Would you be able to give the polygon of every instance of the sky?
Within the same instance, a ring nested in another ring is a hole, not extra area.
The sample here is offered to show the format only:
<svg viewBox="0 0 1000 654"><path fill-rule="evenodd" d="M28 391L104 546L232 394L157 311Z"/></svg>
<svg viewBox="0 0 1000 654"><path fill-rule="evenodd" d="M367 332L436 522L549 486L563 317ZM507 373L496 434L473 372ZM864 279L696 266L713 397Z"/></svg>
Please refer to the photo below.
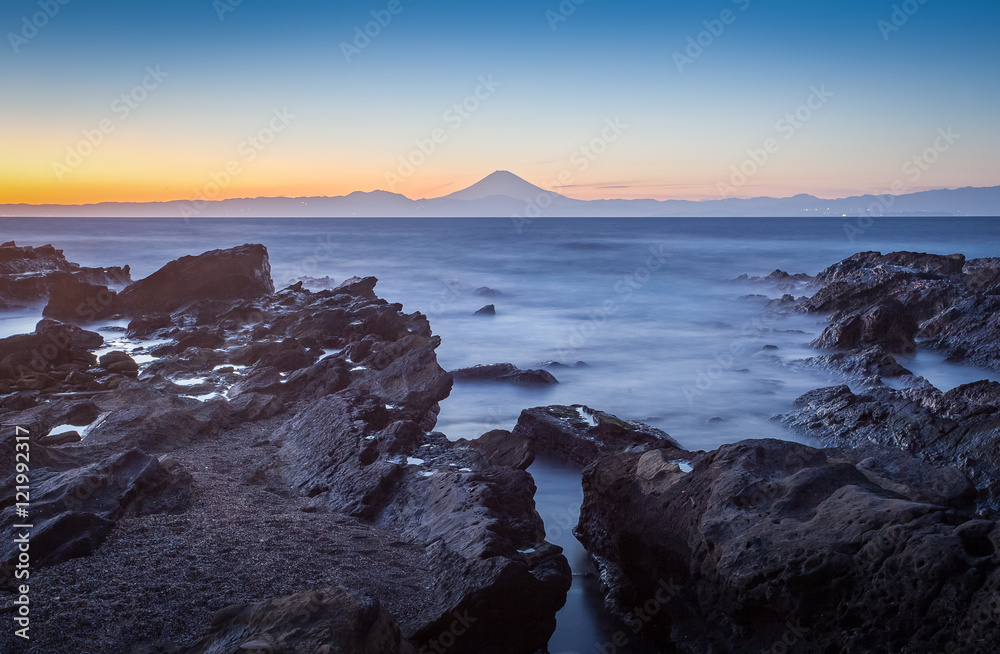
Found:
<svg viewBox="0 0 1000 654"><path fill-rule="evenodd" d="M570 197L686 199L812 194L828 198L890 190L1000 185L1000 4L993 0L663 0L655 3L626 0L366 0L339 2L239 0L5 0L0 7L0 181L0 203L61 204L273 196L333 196L382 189L415 199L447 195L501 168Z"/></svg>

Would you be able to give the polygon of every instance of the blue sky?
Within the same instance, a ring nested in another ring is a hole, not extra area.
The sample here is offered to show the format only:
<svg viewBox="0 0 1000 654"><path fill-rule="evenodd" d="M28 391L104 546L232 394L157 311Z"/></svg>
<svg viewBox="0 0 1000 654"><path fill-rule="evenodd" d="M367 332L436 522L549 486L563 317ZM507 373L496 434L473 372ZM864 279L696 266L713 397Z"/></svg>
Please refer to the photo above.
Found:
<svg viewBox="0 0 1000 654"><path fill-rule="evenodd" d="M2 103L4 202L191 199L233 161L241 169L220 192L222 198L261 195L331 195L382 188L417 198L456 190L497 169L507 169L543 186L559 186L575 197L719 197L810 193L833 196L888 189L908 160L932 148L938 129L951 127L960 137L908 189L999 184L1000 40L995 38L1000 3L983 1L865 2L732 0L659 2L544 0L465 2L410 0L339 3L185 0L142 2L68 0L7 0L0 9L5 40L0 56L5 91ZM778 124L806 103L818 87L831 94L790 136ZM112 107L156 68L165 73L126 116ZM294 116L279 133L266 134L275 110ZM263 132L268 139L249 161L246 140ZM628 127L611 142L602 135L608 119ZM763 163L753 161L770 138L780 142ZM89 140L103 120L114 130ZM356 29L375 35L355 42ZM754 172L737 184L739 169Z"/></svg>

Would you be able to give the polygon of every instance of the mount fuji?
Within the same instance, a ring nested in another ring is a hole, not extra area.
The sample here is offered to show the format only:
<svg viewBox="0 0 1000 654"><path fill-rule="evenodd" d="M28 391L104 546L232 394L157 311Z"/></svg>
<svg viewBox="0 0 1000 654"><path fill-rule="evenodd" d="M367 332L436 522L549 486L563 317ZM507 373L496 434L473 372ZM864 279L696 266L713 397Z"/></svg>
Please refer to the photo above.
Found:
<svg viewBox="0 0 1000 654"><path fill-rule="evenodd" d="M497 217L517 219L531 219L545 217L792 217L841 216L866 220L883 216L1000 216L1000 187L945 189L898 195L866 195L837 199L823 199L803 194L785 198L762 197L746 199L730 198L698 201L637 199L577 200L537 186L508 171L497 171L466 188L441 197L415 200L387 191L359 192L337 197L251 198L211 201L179 201L148 203L107 203L84 205L39 205L17 204L0 205L0 217L66 216L71 217L344 217Z"/></svg>

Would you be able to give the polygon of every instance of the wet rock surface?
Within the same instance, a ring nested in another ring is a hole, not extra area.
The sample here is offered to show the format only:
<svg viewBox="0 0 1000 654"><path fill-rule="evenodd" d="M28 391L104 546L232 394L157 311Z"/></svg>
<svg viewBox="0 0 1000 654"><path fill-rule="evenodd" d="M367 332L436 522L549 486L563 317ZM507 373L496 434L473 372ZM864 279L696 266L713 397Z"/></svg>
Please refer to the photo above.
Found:
<svg viewBox="0 0 1000 654"><path fill-rule="evenodd" d="M499 363L497 364L487 364L456 370L451 373L454 379L461 381L495 381L526 385L544 385L557 384L558 380L553 374L543 369L521 369L511 363Z"/></svg>
<svg viewBox="0 0 1000 654"><path fill-rule="evenodd" d="M255 299L272 293L274 289L266 249L261 245L244 245L230 250L214 250L200 255L183 257L168 264L153 274L125 288L114 300L114 313L133 315L172 311L189 302L219 300Z"/></svg>
<svg viewBox="0 0 1000 654"><path fill-rule="evenodd" d="M1000 277L1000 259L967 260L960 254L946 255L906 252L889 253L865 252L859 253L824 270L814 279L819 288L815 294L799 303L800 309L812 313L831 313L831 324L813 346L821 348L839 348L853 350L879 344L892 354L912 354L918 345L944 353L949 361L961 361L1000 371L1000 352L995 345L1000 337L1000 299L997 282Z"/></svg>
<svg viewBox="0 0 1000 654"><path fill-rule="evenodd" d="M107 287L120 287L131 283L129 267L88 268L67 260L62 251L48 244L38 247L18 246L13 242L0 244L0 308L9 308L48 301L53 308L53 317L82 321L98 319L106 312L110 298Z"/></svg>
<svg viewBox="0 0 1000 654"><path fill-rule="evenodd" d="M132 319L123 341L106 348L102 336L58 321L42 320L35 333L0 341L4 389L0 412L4 424L29 424L35 434L33 468L48 534L55 534L32 589L41 596L67 598L39 608L37 620L67 627L41 635L37 645L60 651L215 651L273 642L283 651L410 651L447 642L448 652L530 653L544 649L570 584L570 569L559 548L545 542L543 524L534 507L534 483L521 462L433 432L440 401L449 395L453 378L436 363L439 342L422 313L409 314L374 295L375 278L352 278L334 288L311 293L300 283L274 293L263 246L243 246L175 261L116 295L112 308ZM75 425L81 441L44 446L38 440L66 423ZM53 342L42 371L18 359ZM79 489L104 477L102 491L69 508L62 500L88 494ZM103 603L86 599L111 576L114 598ZM12 514L12 477L0 493L5 525ZM10 578L3 577L0 611L10 611ZM187 578L183 592L162 579ZM13 449L11 434L3 434L2 448Z"/></svg>
<svg viewBox="0 0 1000 654"><path fill-rule="evenodd" d="M680 451L680 447L667 433L637 421L623 420L611 414L582 405L554 405L523 410L512 433L512 438L523 440L533 453L584 466L602 455L629 449L672 447Z"/></svg>
<svg viewBox="0 0 1000 654"><path fill-rule="evenodd" d="M683 472L666 451L626 452L600 457L584 473L585 500L577 533L600 567L610 608L685 652L725 651L882 652L990 652L1000 633L994 602L1000 586L1000 529L994 521L979 519L974 513L973 492L967 478L957 469L932 466L894 450L820 450L793 443L765 440L726 445L713 452L695 455L691 472Z"/></svg>
<svg viewBox="0 0 1000 654"><path fill-rule="evenodd" d="M928 385L901 390L883 387L856 394L847 386L828 387L807 393L795 401L795 410L781 416L781 421L791 429L830 445L855 447L870 444L899 448L929 462L959 467L970 476L981 493L979 500L981 509L994 512L1000 509L1000 383L981 381L943 392Z"/></svg>

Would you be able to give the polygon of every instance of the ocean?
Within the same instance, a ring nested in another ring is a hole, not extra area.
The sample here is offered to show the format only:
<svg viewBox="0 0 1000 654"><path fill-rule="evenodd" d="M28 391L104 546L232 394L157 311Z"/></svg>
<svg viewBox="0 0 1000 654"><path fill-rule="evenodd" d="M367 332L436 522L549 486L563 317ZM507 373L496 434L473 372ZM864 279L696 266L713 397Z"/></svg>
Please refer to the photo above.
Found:
<svg viewBox="0 0 1000 654"><path fill-rule="evenodd" d="M817 353L808 345L824 328L822 317L775 314L758 295L781 297L782 289L731 281L739 275L763 276L776 269L813 274L857 251L963 253L969 258L1000 256L1000 220L988 218L844 218L783 218L537 219L529 222L506 219L0 219L0 240L26 245L54 244L71 260L87 266L130 265L137 280L177 257L250 242L267 245L276 286L301 276L331 277L335 283L352 276L378 276L377 294L407 310L424 312L442 341L437 358L447 370L502 361L533 369L551 361L581 366L550 368L560 384L539 389L492 383L459 383L443 404L437 429L452 438L473 438L492 429L513 427L522 408L553 404L583 404L663 429L688 449L699 450L749 438L801 439L770 418L789 409L794 398L812 389L846 382L839 374L806 368L794 362ZM574 569L574 585L550 646L552 654L595 654L623 627L604 615L597 585L585 553L572 535L582 496L578 469L539 459L531 468L539 489L536 501L550 540L564 547ZM920 352L900 363L945 390L978 379L1000 379L998 373L947 363L934 353ZM0 337L33 329L41 308L0 313ZM640 654L657 650L635 641L616 652ZM496 317L472 315L486 304L496 305Z"/></svg>

